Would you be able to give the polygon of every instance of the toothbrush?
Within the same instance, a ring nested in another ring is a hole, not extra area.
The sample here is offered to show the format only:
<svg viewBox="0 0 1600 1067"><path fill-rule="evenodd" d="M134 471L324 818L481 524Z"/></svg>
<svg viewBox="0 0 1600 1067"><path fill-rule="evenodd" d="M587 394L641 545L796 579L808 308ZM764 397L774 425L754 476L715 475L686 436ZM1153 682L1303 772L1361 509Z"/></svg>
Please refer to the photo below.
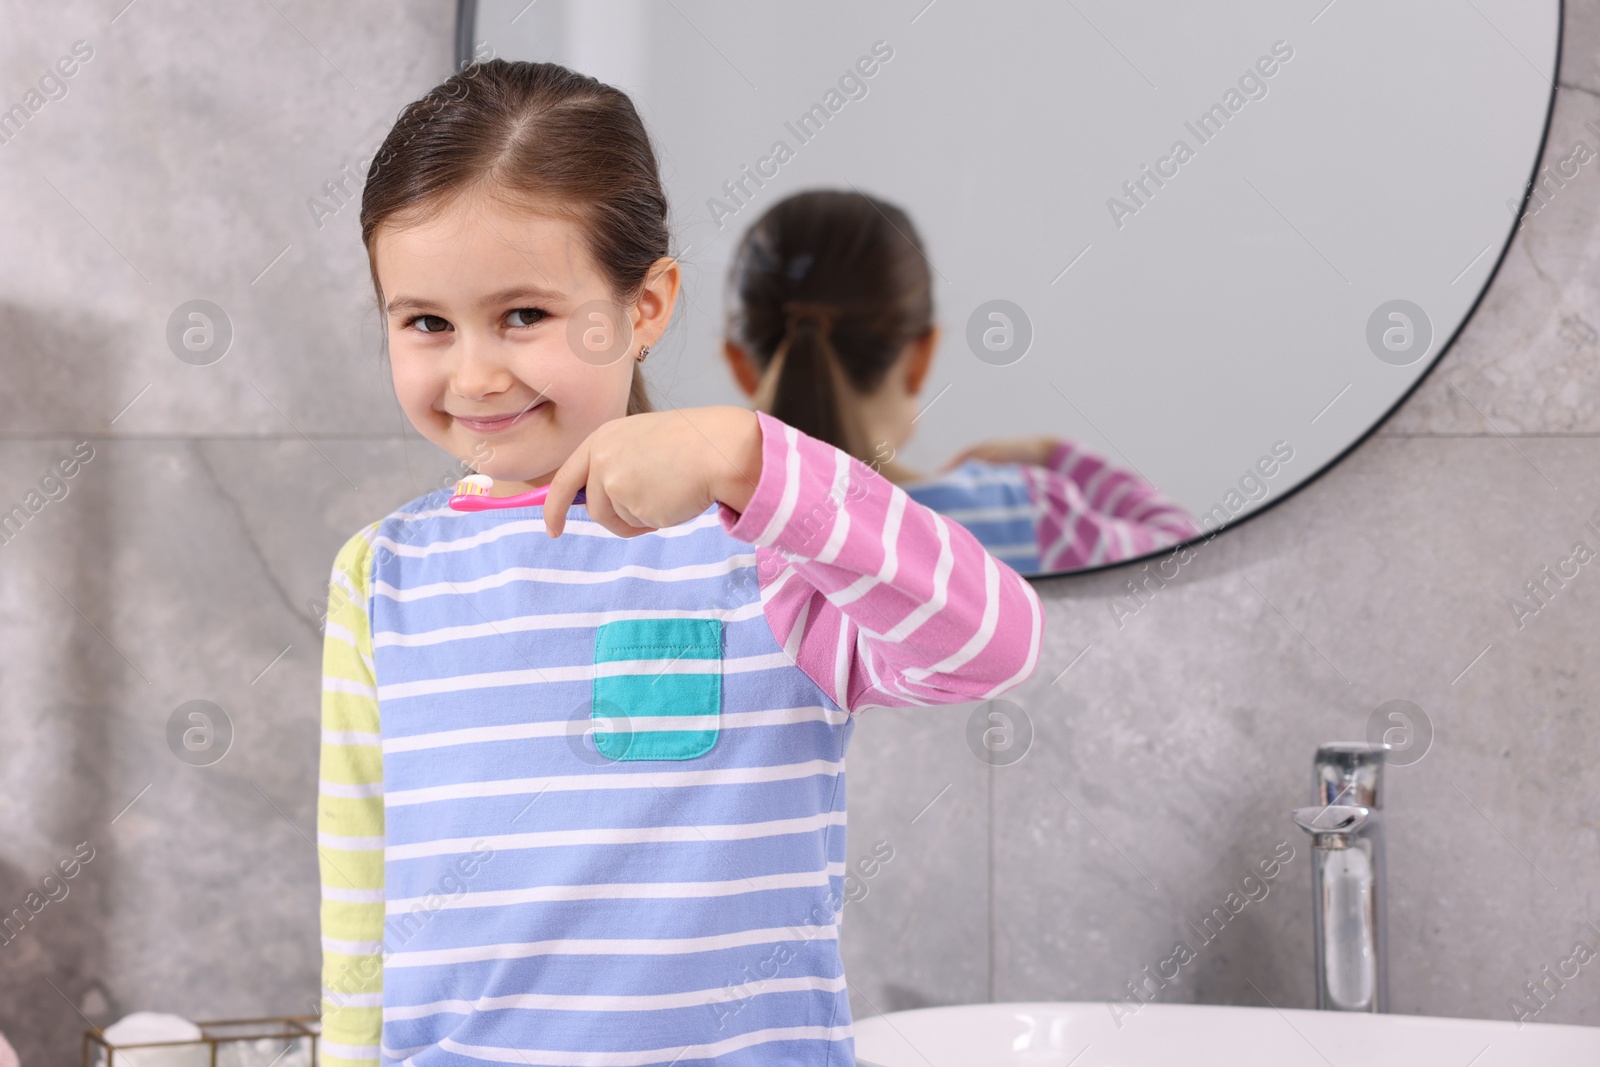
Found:
<svg viewBox="0 0 1600 1067"><path fill-rule="evenodd" d="M487 475L471 474L459 479L449 505L453 510L473 512L507 508L541 505L546 501L550 488L548 484L523 493L500 497L490 495L494 480ZM571 505L586 505L586 487L578 487Z"/></svg>
<svg viewBox="0 0 1600 1067"><path fill-rule="evenodd" d="M457 481L454 495L448 503L451 508L458 511L481 511L543 504L549 492L549 486L545 485L524 493L500 497L490 496L493 479L483 474L470 474Z"/></svg>

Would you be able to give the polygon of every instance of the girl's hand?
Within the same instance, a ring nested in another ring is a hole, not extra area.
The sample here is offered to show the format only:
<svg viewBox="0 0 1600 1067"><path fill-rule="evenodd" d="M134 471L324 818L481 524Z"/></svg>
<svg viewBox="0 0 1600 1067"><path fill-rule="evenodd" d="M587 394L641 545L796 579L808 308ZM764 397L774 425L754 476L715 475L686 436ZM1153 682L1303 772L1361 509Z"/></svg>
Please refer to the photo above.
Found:
<svg viewBox="0 0 1600 1067"><path fill-rule="evenodd" d="M759 481L762 464L762 436L755 411L728 405L635 414L608 421L595 429L554 473L544 507L547 534L555 538L563 532L568 508L580 487L585 489L587 510L593 519L618 536L631 537L688 521L719 501L742 513Z"/></svg>
<svg viewBox="0 0 1600 1067"><path fill-rule="evenodd" d="M941 472L951 469L972 458L994 463L1022 462L1042 466L1047 464L1050 454L1061 438L1051 435L1040 435L994 440L980 443L964 450L939 468Z"/></svg>

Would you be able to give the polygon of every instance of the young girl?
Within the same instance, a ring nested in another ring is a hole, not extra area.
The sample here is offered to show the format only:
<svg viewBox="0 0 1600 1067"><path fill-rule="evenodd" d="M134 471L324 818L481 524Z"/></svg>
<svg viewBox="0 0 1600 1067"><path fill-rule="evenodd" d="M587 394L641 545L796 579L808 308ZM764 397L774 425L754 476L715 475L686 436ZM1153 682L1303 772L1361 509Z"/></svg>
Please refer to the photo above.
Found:
<svg viewBox="0 0 1600 1067"><path fill-rule="evenodd" d="M725 357L756 408L875 467L915 500L965 525L991 553L1026 575L1076 569L1130 559L1203 533L1192 517L1141 477L1076 442L1058 437L1011 438L973 446L955 457L935 476L924 477L896 462L895 451L910 435L922 401L917 398L942 332L933 320L930 272L919 234L906 213L891 203L853 191L813 190L792 195L771 207L743 236L730 271Z"/></svg>
<svg viewBox="0 0 1600 1067"><path fill-rule="evenodd" d="M766 414L729 406L653 412L639 365L667 329L680 286L652 144L626 94L557 65L495 61L460 72L402 112L370 170L360 212L398 400L421 434L494 481L478 505L547 488L544 503L458 511L447 489L416 498L348 540L333 563L325 646L319 834L324 962L322 1055L328 1064L723 1065L854 1064L850 1004L838 946L846 866L845 751L863 709L982 701L1017 687L1037 665L1043 618L1035 591L964 529L917 503L857 459Z"/></svg>

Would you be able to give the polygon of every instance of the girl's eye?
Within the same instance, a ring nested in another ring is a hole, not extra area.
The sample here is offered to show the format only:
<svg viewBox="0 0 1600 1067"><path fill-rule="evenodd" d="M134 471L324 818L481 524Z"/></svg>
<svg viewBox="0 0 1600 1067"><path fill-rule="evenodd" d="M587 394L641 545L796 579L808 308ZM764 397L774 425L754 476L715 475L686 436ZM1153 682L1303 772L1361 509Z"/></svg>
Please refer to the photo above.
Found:
<svg viewBox="0 0 1600 1067"><path fill-rule="evenodd" d="M547 316L547 312L534 308L518 308L507 313L507 324L516 327L525 327L533 325Z"/></svg>
<svg viewBox="0 0 1600 1067"><path fill-rule="evenodd" d="M426 333L442 332L448 326L448 322L439 316L427 314L423 314L414 317L407 322L405 326L419 326L419 332ZM430 324L426 327L421 326L425 321Z"/></svg>

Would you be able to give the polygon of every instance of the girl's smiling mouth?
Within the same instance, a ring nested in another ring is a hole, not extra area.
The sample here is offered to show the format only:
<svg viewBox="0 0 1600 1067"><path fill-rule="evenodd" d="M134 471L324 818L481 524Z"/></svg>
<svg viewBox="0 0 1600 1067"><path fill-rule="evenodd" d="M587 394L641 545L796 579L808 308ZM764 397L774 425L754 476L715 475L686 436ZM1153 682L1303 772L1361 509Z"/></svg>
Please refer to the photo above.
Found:
<svg viewBox="0 0 1600 1067"><path fill-rule="evenodd" d="M473 418L458 414L452 414L453 418L464 427L475 432L488 434L500 432L520 423L532 412L543 409L547 403L546 398L542 398L534 404L517 412L504 415Z"/></svg>

